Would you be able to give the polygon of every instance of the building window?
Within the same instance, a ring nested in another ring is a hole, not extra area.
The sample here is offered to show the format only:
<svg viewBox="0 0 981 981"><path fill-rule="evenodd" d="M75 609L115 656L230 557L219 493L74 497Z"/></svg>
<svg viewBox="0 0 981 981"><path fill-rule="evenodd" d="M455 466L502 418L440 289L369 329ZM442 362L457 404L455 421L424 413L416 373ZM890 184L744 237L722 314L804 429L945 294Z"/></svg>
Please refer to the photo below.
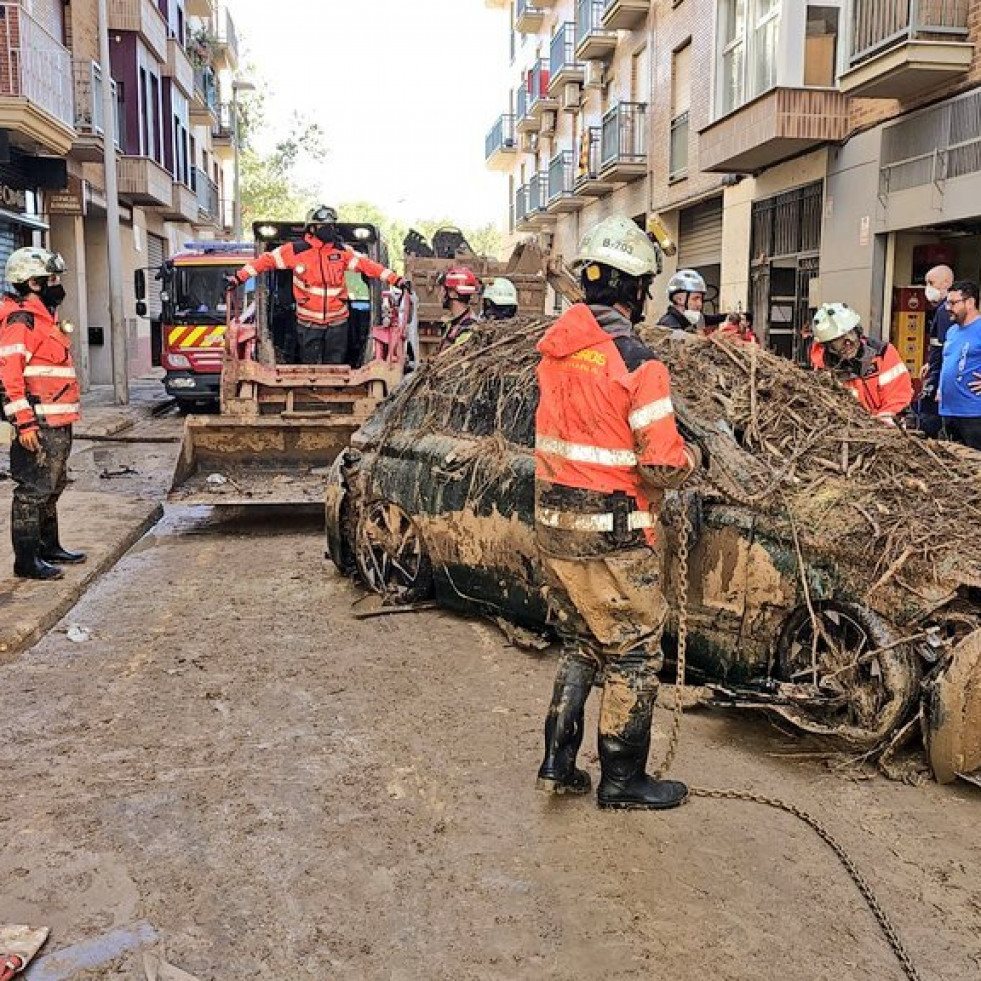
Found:
<svg viewBox="0 0 981 981"><path fill-rule="evenodd" d="M687 177L689 140L690 80L690 58L691 46L690 42L673 53L672 61L671 116L669 158L669 181L675 181Z"/></svg>
<svg viewBox="0 0 981 981"><path fill-rule="evenodd" d="M726 115L774 87L777 81L777 60L780 26L781 0L721 0L718 41L718 88L716 104L717 116Z"/></svg>

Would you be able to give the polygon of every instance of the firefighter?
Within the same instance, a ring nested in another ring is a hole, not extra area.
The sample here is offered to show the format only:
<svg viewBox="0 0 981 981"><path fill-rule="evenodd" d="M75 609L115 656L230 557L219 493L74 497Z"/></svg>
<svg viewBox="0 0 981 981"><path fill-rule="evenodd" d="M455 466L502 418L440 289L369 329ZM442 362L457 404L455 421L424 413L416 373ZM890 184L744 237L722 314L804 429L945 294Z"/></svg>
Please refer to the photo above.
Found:
<svg viewBox="0 0 981 981"><path fill-rule="evenodd" d="M66 296L60 279L66 268L60 255L41 248L28 247L15 251L6 262L6 277L13 289L0 300L0 381L3 391L3 416L17 429L10 451L10 471L14 484L11 521L15 576L43 580L62 579L61 565L85 562L85 553L67 550L60 543L57 504L67 482L67 469L72 440L72 423L80 419L80 393L70 350L69 328L60 324L56 310Z"/></svg>
<svg viewBox="0 0 981 981"><path fill-rule="evenodd" d="M349 308L345 272L355 272L403 288L404 282L398 274L348 247L336 227L337 215L334 209L322 205L308 212L302 241L287 243L261 255L228 278L229 288L235 288L260 273L284 270L292 270L296 312L299 359L302 364L345 364L348 358L349 338Z"/></svg>
<svg viewBox="0 0 981 981"><path fill-rule="evenodd" d="M438 281L441 291L442 306L448 312L448 317L444 322L443 334L437 355L469 338L476 321L472 308L472 304L480 289L480 282L472 270L464 266L453 266L440 275Z"/></svg>
<svg viewBox="0 0 981 981"><path fill-rule="evenodd" d="M894 425L912 402L913 389L909 371L893 344L864 337L859 314L844 303L826 303L819 308L813 319L813 341L810 352L811 366L817 370L830 370L846 388L850 390L869 413L887 425Z"/></svg>
<svg viewBox="0 0 981 981"><path fill-rule="evenodd" d="M482 298L483 316L485 320L502 320L511 319L516 316L519 302L517 290L512 281L502 277L497 277L485 290Z"/></svg>
<svg viewBox="0 0 981 981"><path fill-rule="evenodd" d="M611 215L584 235L577 258L586 303L575 304L551 326L538 345L540 400L536 416L535 526L553 617L564 645L545 726L545 756L538 773L538 788L555 794L589 793L590 776L574 766L583 735L585 701L596 678L603 678L598 737L601 777L597 795L600 808L669 808L685 802L688 791L682 782L654 779L646 773L661 657L660 640L668 608L661 587L662 548L655 531L663 490L680 486L701 461L699 448L687 445L676 427L667 369L635 334L652 279L659 269L660 253L640 228L628 217Z"/></svg>

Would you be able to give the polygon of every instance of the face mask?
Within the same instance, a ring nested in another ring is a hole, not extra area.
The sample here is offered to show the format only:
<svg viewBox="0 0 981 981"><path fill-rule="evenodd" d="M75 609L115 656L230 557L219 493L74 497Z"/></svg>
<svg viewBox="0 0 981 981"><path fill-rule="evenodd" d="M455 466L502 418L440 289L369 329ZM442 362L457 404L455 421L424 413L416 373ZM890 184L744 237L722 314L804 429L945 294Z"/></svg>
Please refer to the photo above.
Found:
<svg viewBox="0 0 981 981"><path fill-rule="evenodd" d="M937 304L946 297L946 292L936 288L931 285L927 285L925 289L926 300L933 305Z"/></svg>
<svg viewBox="0 0 981 981"><path fill-rule="evenodd" d="M319 226L315 231L315 237L325 244L328 244L336 242L337 237L335 229L331 226Z"/></svg>
<svg viewBox="0 0 981 981"><path fill-rule="evenodd" d="M683 313L685 318L692 327L697 327L701 320L701 316L700 312L692 310L685 310Z"/></svg>
<svg viewBox="0 0 981 981"><path fill-rule="evenodd" d="M65 288L60 284L54 285L47 285L40 291L39 295L44 305L50 308L56 308L64 301L66 294Z"/></svg>
<svg viewBox="0 0 981 981"><path fill-rule="evenodd" d="M452 300L448 293L444 291L442 297L442 306L444 310L450 310L451 306Z"/></svg>

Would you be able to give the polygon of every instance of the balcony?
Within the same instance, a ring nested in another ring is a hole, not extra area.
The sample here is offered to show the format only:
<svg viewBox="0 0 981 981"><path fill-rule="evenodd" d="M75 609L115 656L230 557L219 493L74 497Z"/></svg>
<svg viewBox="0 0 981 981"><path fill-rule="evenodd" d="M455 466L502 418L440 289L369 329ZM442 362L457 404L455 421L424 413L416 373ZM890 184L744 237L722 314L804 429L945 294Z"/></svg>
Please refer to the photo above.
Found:
<svg viewBox="0 0 981 981"><path fill-rule="evenodd" d="M606 61L612 58L618 43L618 37L616 31L604 29L602 21L606 0L577 0L575 28L575 54L577 58L584 61L591 60Z"/></svg>
<svg viewBox="0 0 981 981"><path fill-rule="evenodd" d="M504 114L498 118L487 134L485 141L485 163L491 169L502 171L509 171L518 152L515 131L515 117L511 114Z"/></svg>
<svg viewBox="0 0 981 981"><path fill-rule="evenodd" d="M532 176L527 186L527 212L525 220L534 231L554 223L554 217L548 213L547 208L549 197L549 174L545 171L540 171Z"/></svg>
<svg viewBox="0 0 981 981"><path fill-rule="evenodd" d="M508 10L511 4L511 0L485 0L485 7L491 9L504 10Z"/></svg>
<svg viewBox="0 0 981 981"><path fill-rule="evenodd" d="M836 90L775 88L699 132L699 165L702 170L723 173L753 173L825 144L843 141L848 135L848 98Z"/></svg>
<svg viewBox="0 0 981 981"><path fill-rule="evenodd" d="M544 111L552 111L558 108L558 101L549 95L549 81L550 77L549 62L545 59L540 59L528 74L529 97L528 112L531 116L539 119Z"/></svg>
<svg viewBox="0 0 981 981"><path fill-rule="evenodd" d="M0 8L0 55L3 59L0 75L0 129L9 130L11 141L30 151L60 155L67 154L75 139L74 122L74 101L71 54L17 3L1 3Z"/></svg>
<svg viewBox="0 0 981 981"><path fill-rule="evenodd" d="M215 67L235 72L239 63L239 43L234 22L227 8L221 7L217 15L217 32L215 56Z"/></svg>
<svg viewBox="0 0 981 981"><path fill-rule="evenodd" d="M168 208L172 207L174 192L174 184L172 175L152 159L136 156L124 156L119 159L118 174L119 197L129 204L163 207Z"/></svg>
<svg viewBox="0 0 981 981"><path fill-rule="evenodd" d="M182 45L178 39L171 37L167 43L167 61L164 70L164 74L170 77L183 94L189 98L193 97L194 87L194 69L189 58Z"/></svg>
<svg viewBox="0 0 981 981"><path fill-rule="evenodd" d="M71 155L81 162L102 162L104 155L103 75L99 64L88 59L75 59L72 66L73 71L76 139L71 149ZM117 102L114 97L114 129L116 146L120 146L120 122ZM114 96L116 91L116 84L113 79L112 85Z"/></svg>
<svg viewBox="0 0 981 981"><path fill-rule="evenodd" d="M849 70L840 77L840 90L855 97L905 100L964 75L970 69L974 48L968 40L968 10L973 4L951 0L854 0L852 42Z"/></svg>
<svg viewBox="0 0 981 981"><path fill-rule="evenodd" d="M193 123L206 125L210 127L220 114L217 80L214 71L209 67L196 67L194 71L194 87L193 96L190 103L190 113Z"/></svg>
<svg viewBox="0 0 981 981"><path fill-rule="evenodd" d="M185 5L186 15L205 19L209 19L213 16L214 10L214 0L186 0Z"/></svg>
<svg viewBox="0 0 981 981"><path fill-rule="evenodd" d="M550 50L548 92L557 99L566 84L583 84L585 77L585 64L575 58L575 22L565 22L559 26L551 41Z"/></svg>
<svg viewBox="0 0 981 981"><path fill-rule="evenodd" d="M516 106L515 119L515 128L518 133L537 133L540 128L540 121L538 117L530 113L530 99L526 83L517 89L515 101Z"/></svg>
<svg viewBox="0 0 981 981"><path fill-rule="evenodd" d="M216 182L210 179L204 171L195 168L193 174L193 182L196 194L197 212L195 220L195 224L213 224L220 227L222 223L219 188Z"/></svg>
<svg viewBox="0 0 981 981"><path fill-rule="evenodd" d="M561 151L552 158L549 165L547 210L549 214L565 213L578 211L585 206L586 200L575 197L575 164L574 155L571 150Z"/></svg>
<svg viewBox="0 0 981 981"><path fill-rule="evenodd" d="M162 217L167 221L183 223L194 223L198 221L199 210L197 193L191 188L175 180L172 184L172 192L170 204L162 209Z"/></svg>
<svg viewBox="0 0 981 981"><path fill-rule="evenodd" d="M532 224L527 222L528 210L528 185L522 185L516 190L513 208L513 227L515 231L528 231L532 230Z"/></svg>
<svg viewBox="0 0 981 981"><path fill-rule="evenodd" d="M527 0L516 0L514 24L516 30L521 33L528 34L536 34L543 28L545 13L543 5L539 3L532 3Z"/></svg>
<svg viewBox="0 0 981 981"><path fill-rule="evenodd" d="M590 127L581 135L579 159L577 163L574 193L579 197L585 198L605 196L613 191L617 186L615 182L601 177L602 127Z"/></svg>
<svg viewBox="0 0 981 981"><path fill-rule="evenodd" d="M647 135L648 131L647 104L624 102L613 107L604 115L602 123L600 176L621 183L627 183L647 175Z"/></svg>
<svg viewBox="0 0 981 981"><path fill-rule="evenodd" d="M108 25L110 32L118 31L138 34L147 46L160 62L166 62L168 55L167 45L168 37L168 26L156 3L151 0L108 0Z"/></svg>
<svg viewBox="0 0 981 981"><path fill-rule="evenodd" d="M639 28L646 22L651 10L651 0L605 0L602 16L602 26L609 30L633 30Z"/></svg>

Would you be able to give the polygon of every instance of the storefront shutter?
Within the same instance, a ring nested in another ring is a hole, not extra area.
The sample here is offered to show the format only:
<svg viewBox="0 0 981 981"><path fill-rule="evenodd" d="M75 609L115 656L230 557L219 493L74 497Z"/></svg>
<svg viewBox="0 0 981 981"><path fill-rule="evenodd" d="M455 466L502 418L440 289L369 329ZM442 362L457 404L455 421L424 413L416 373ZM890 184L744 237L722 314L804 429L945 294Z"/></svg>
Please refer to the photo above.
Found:
<svg viewBox="0 0 981 981"><path fill-rule="evenodd" d="M162 305L160 296L163 284L156 277L158 271L162 265L166 255L164 238L148 233L146 238L147 244L147 262L149 269L147 273L147 300L150 319L159 319L162 314Z"/></svg>
<svg viewBox="0 0 981 981"><path fill-rule="evenodd" d="M678 268L695 268L719 265L721 261L723 221L722 198L718 197L682 211L680 216Z"/></svg>

